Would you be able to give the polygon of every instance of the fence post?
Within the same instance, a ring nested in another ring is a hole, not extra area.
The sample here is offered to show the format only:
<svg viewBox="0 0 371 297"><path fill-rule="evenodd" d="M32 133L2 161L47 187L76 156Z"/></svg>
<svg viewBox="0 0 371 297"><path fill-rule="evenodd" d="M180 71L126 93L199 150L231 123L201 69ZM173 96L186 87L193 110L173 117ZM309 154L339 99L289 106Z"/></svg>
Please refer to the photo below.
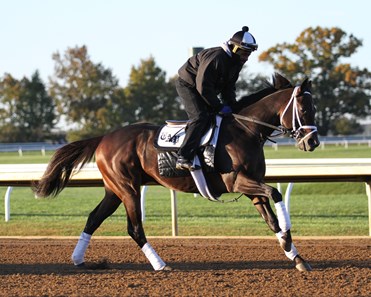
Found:
<svg viewBox="0 0 371 297"><path fill-rule="evenodd" d="M368 212L369 222L369 236L371 236L371 181L367 181L365 184L366 188L366 192L368 199L368 210L369 214Z"/></svg>
<svg viewBox="0 0 371 297"><path fill-rule="evenodd" d="M13 189L13 187L9 186L7 189L5 196L4 204L5 208L5 222L8 222L10 219L10 196Z"/></svg>
<svg viewBox="0 0 371 297"><path fill-rule="evenodd" d="M148 189L148 186L143 186L141 192L141 209L142 216L141 218L143 223L145 220L145 196Z"/></svg>
<svg viewBox="0 0 371 297"><path fill-rule="evenodd" d="M176 191L174 190L170 190L171 198L172 219L172 236L178 236L178 231L177 214L177 198Z"/></svg>

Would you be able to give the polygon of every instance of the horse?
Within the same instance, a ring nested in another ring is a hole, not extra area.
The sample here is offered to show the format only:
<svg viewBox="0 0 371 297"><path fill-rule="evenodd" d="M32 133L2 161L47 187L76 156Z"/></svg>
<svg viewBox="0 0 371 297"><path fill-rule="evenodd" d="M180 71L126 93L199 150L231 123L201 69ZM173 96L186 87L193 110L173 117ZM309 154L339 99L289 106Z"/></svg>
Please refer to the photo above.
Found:
<svg viewBox="0 0 371 297"><path fill-rule="evenodd" d="M220 195L224 193L241 193L249 198L268 226L276 235L280 246L288 258L294 262L296 268L301 271L312 271L310 264L298 253L291 236L291 222L280 193L277 189L264 183L266 167L263 146L276 129L295 138L298 149L305 151L313 151L319 144L315 119L315 109L311 92L311 81L306 77L299 86L294 86L282 75L274 72L272 82L265 81L268 85L258 92L241 98L232 108L232 114L224 117L220 128L218 141L215 153L215 167L213 171L208 171L204 174L209 186L214 192ZM158 152L153 144L160 126L149 123L134 123L102 136L76 141L63 146L54 153L41 179L33 185L33 190L38 197L57 196L67 185L72 175L94 158L103 178L105 194L102 200L90 214L71 257L74 265L85 268L85 253L93 234L106 218L113 214L122 202L125 208L127 217L127 232L144 253L154 270L171 270L146 239L141 219L140 192L141 185L159 185L178 191L197 194L198 190L191 176L173 177L164 177L159 174L157 158ZM276 215L272 209L270 201L274 203Z"/></svg>

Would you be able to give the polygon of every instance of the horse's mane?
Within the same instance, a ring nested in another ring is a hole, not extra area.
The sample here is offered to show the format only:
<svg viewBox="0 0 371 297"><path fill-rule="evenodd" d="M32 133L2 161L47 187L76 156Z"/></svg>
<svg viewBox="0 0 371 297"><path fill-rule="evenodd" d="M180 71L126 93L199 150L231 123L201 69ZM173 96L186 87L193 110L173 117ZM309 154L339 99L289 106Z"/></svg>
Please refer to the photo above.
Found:
<svg viewBox="0 0 371 297"><path fill-rule="evenodd" d="M264 83L267 87L263 89L249 95L244 96L242 97L234 104L233 109L234 112L238 112L243 108L248 106L273 93L279 90L280 90L293 87L289 80L280 74L276 72L272 75L272 83L265 79Z"/></svg>

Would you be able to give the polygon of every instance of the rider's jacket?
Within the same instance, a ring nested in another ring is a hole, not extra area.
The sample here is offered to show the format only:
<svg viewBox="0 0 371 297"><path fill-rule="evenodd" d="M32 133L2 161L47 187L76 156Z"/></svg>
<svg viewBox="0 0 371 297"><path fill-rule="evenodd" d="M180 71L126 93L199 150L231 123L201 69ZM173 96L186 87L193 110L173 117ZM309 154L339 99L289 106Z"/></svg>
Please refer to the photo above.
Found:
<svg viewBox="0 0 371 297"><path fill-rule="evenodd" d="M178 74L180 79L186 82L189 86L197 89L197 90L209 106L215 111L219 111L223 104L232 105L236 100L236 82L242 67L238 56L234 54L222 47L212 47L214 48L205 49L188 59L186 63L179 69ZM220 95L221 102L219 99L218 95Z"/></svg>

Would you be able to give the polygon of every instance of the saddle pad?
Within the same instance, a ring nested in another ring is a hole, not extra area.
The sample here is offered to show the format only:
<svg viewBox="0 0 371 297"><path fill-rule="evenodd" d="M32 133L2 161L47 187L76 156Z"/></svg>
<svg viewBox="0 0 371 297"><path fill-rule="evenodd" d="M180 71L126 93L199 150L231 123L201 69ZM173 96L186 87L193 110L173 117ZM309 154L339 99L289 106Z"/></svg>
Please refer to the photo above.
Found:
<svg viewBox="0 0 371 297"><path fill-rule="evenodd" d="M175 150L179 148L183 142L185 137L185 133L186 125L181 125L183 124L177 125L172 124L170 125L166 125L160 128L160 131L159 131L155 141L155 146L160 149L165 150ZM213 134L213 130L211 127L202 138L200 145L204 145L208 143L211 139Z"/></svg>

